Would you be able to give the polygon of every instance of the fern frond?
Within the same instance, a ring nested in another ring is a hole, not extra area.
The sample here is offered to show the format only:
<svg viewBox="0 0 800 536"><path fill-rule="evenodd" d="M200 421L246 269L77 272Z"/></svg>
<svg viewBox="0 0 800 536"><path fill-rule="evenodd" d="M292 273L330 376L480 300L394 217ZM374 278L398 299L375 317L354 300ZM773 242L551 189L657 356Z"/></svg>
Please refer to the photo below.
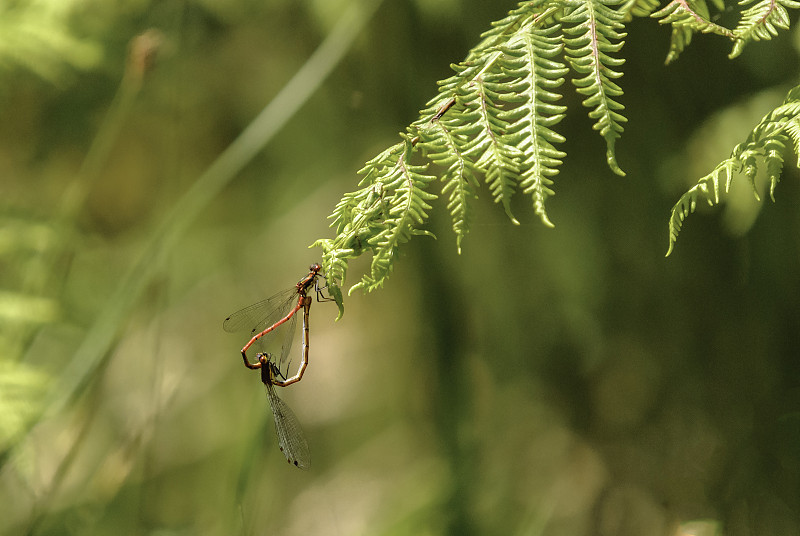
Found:
<svg viewBox="0 0 800 536"><path fill-rule="evenodd" d="M502 48L504 54L503 69L505 74L513 79L512 85L520 84L521 105L502 114L502 118L509 121L508 133L522 152L520 160L520 185L523 192L532 195L534 210L546 226L554 227L545 210L545 202L548 197L554 195L552 176L556 175L566 153L555 149L554 144L563 143L566 139L551 128L563 118L567 107L553 104L561 98L560 94L553 91L562 85L568 70L564 64L554 59L561 54L563 47L560 24L547 28L534 30Z"/></svg>
<svg viewBox="0 0 800 536"><path fill-rule="evenodd" d="M677 60L679 56L689 45L695 32L689 27L685 25L675 25L672 29L670 40L669 50L664 63L667 65Z"/></svg>
<svg viewBox="0 0 800 536"><path fill-rule="evenodd" d="M705 0L673 0L662 9L652 14L651 17L659 19L659 24L671 24L673 28L684 27L689 29L694 32L706 33L711 33L727 37L733 39L735 34L729 29L714 23L710 19L709 11Z"/></svg>
<svg viewBox="0 0 800 536"><path fill-rule="evenodd" d="M522 153L520 149L513 145L507 143L502 139L509 130L509 122L502 116L500 104L503 99L501 92L511 93L511 87L503 83L502 75L494 74L476 77L473 82L463 87L458 99L463 103L464 109L461 113L462 126L458 130L459 134L472 139L465 154L475 160L475 166L483 172L495 202L501 203L509 219L515 224L520 224L511 212L510 202L515 190L519 172L519 163Z"/></svg>
<svg viewBox="0 0 800 536"><path fill-rule="evenodd" d="M427 174L425 163L434 164L441 178L458 250L469 229L470 204L478 195L481 174L496 203L501 204L513 223L518 223L511 211L511 198L518 189L531 196L533 209L545 226L553 226L544 207L548 198L554 194L553 181L566 154L555 147L566 140L555 128L564 116L567 107L557 104L561 97L559 90L568 71L562 55L577 73L575 86L606 144L607 162L614 172L623 175L614 157L614 142L622 133L623 106L615 100L623 91L612 81L622 74L613 70L624 62L611 56L622 48L622 22L629 13L653 10L654 0L638 0L626 3L626 11L614 10L623 0L536 0L522 2L503 19L493 24L463 61L451 66L455 74L438 83L439 90L403 134L404 140L369 161L361 171L360 190L344 196L330 217L337 234L336 239L314 243L323 249L323 266L332 279L345 276L346 261L368 251L373 256L370 273L349 291L378 289L390 273L398 248L416 234L430 234L421 229L435 196L428 190L435 177Z"/></svg>
<svg viewBox="0 0 800 536"><path fill-rule="evenodd" d="M725 192L727 193L735 173L742 172L751 183L756 199L760 200L755 181L756 174L762 161L770 186L770 196L774 202L774 192L779 180L783 167L786 144L791 140L796 154L800 154L800 85L790 91L783 103L768 114L755 126L744 142L735 147L730 158L721 163L709 174L699 180L697 184L684 194L672 210L669 225L669 245L667 255L671 253L685 218L694 211L698 198L704 198L712 206L720 201L719 195L720 177L725 172Z"/></svg>
<svg viewBox="0 0 800 536"><path fill-rule="evenodd" d="M427 203L438 197L426 191L429 184L436 177L422 174L426 166L415 165L410 162L413 146L411 140L407 139L387 154L387 158L380 162L371 161L362 183L368 179L373 186L379 184L392 200L385 218L378 226L380 231L368 238L367 242L373 252L370 274L363 276L361 281L350 289L350 293L359 288L369 292L381 286L392 270L397 248L415 235L434 236L429 232L419 228L428 217L427 213L432 207Z"/></svg>
<svg viewBox="0 0 800 536"><path fill-rule="evenodd" d="M553 16L560 7L552 0L533 0L535 1L520 2L520 7L509 12L508 16L503 19L491 23L492 28L481 35L482 41L471 50L465 61L470 63L484 55L487 51L494 52L512 36L524 33L534 24L548 26L555 23Z"/></svg>
<svg viewBox="0 0 800 536"><path fill-rule="evenodd" d="M710 12L706 0L674 0L666 6L650 16L654 18L660 18L659 24L672 24L669 51L665 60L665 64L669 64L676 60L683 51L690 43L695 32L706 33L712 33L733 39L732 31L711 21ZM724 9L721 0L717 0L713 3L718 10Z"/></svg>
<svg viewBox="0 0 800 536"><path fill-rule="evenodd" d="M426 104L426 108L420 112L420 118L411 125L422 129L448 102L455 97L461 87L472 82L482 74L493 70L502 56L500 49L503 44L538 27L547 27L556 23L554 17L561 9L560 3L553 0L536 0L520 2L520 6L503 19L492 23L492 28L481 35L482 41L471 49L465 60L460 63L450 65L457 74L438 82L439 94Z"/></svg>
<svg viewBox="0 0 800 536"><path fill-rule="evenodd" d="M652 12L658 8L660 4L660 0L625 0L622 4L619 10L624 16L624 21L629 21L634 17L643 17L650 16Z"/></svg>
<svg viewBox="0 0 800 536"><path fill-rule="evenodd" d="M724 191L728 193L734 172L738 171L740 164L738 159L731 157L722 162L709 174L701 178L695 186L683 194L672 210L669 225L669 245L667 256L671 253L684 221L689 214L695 211L698 199L703 198L708 202L709 206L719 203L720 180L721 174L725 174Z"/></svg>
<svg viewBox="0 0 800 536"><path fill-rule="evenodd" d="M752 41L768 40L777 35L779 29L789 30L789 18L787 9L800 9L800 2L792 0L743 0L739 5L747 5L755 2L753 6L743 11L739 22L733 33L735 39L734 46L728 58L734 58L741 54L746 44Z"/></svg>
<svg viewBox="0 0 800 536"><path fill-rule="evenodd" d="M336 320L338 321L344 315L344 307L342 293L339 283L344 284L346 279L347 265L347 258L355 256L353 250L339 250L335 249L335 241L330 239L319 239L309 246L309 248L320 248L322 251L322 257L323 266L327 267L325 272L326 288L329 296L333 298L339 309L339 313Z"/></svg>
<svg viewBox="0 0 800 536"><path fill-rule="evenodd" d="M447 207L452 217L453 229L456 234L456 243L459 254L461 250L461 241L468 231L471 201L477 197L477 191L480 186L475 176L477 170L472 160L468 158L465 152L467 148L465 137L454 132L447 122L437 119L431 128L422 131L422 142L420 146L426 153L428 158L434 163L445 167L446 171L441 178L444 183L442 193L448 195L448 202Z"/></svg>
<svg viewBox="0 0 800 536"><path fill-rule="evenodd" d="M797 126L800 122L800 101L795 98L794 91L788 95L783 104L766 116L762 120L753 130L745 141L734 148L733 155L743 161L743 171L752 184L755 197L760 201L760 197L754 183L759 158L763 158L766 168L767 178L770 184L770 196L774 203L774 191L779 181L783 166L786 144L790 139L795 142L795 153L800 155L800 139L797 135Z"/></svg>
<svg viewBox="0 0 800 536"><path fill-rule="evenodd" d="M596 121L592 128L599 131L606 142L606 157L609 167L620 176L626 175L617 164L614 149L615 142L623 131L622 123L628 121L620 112L625 107L614 99L622 95L623 91L613 80L621 77L622 73L613 69L624 63L625 59L613 58L608 54L619 52L625 42L620 40L627 34L617 31L624 27L622 22L624 15L609 6L620 4L620 0L564 0L565 13L561 20L564 25L564 33L574 37L564 39L567 58L574 70L585 77L572 80L578 92L588 97L581 104L592 109L588 115Z"/></svg>

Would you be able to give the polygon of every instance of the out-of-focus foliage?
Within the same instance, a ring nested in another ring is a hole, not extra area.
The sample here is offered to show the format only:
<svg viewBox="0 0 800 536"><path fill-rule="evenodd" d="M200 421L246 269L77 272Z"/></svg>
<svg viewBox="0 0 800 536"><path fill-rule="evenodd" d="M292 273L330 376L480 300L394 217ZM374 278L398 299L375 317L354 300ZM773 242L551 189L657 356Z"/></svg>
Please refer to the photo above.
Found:
<svg viewBox="0 0 800 536"><path fill-rule="evenodd" d="M74 0L25 0L5 2L0 6L0 63L6 73L12 73L17 69L26 70L54 84L59 84L74 71L86 71L99 68L102 57L102 43L89 37L81 37L74 32L71 19L81 2Z"/></svg>
<svg viewBox="0 0 800 536"><path fill-rule="evenodd" d="M38 417L41 411L41 406L40 402L46 391L48 376L47 372L25 364L16 364L8 360L0 360L0 450L4 451L20 438L28 428L31 422Z"/></svg>

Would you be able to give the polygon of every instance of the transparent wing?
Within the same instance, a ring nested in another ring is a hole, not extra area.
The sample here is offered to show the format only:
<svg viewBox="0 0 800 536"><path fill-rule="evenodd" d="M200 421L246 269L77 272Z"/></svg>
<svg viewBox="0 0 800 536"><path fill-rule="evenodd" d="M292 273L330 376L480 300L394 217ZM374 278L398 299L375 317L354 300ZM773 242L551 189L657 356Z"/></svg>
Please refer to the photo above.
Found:
<svg viewBox="0 0 800 536"><path fill-rule="evenodd" d="M310 451L304 434L296 416L286 403L276 395L274 386L270 383L266 383L267 396L273 415L280 449L289 463L305 470L310 469Z"/></svg>
<svg viewBox="0 0 800 536"><path fill-rule="evenodd" d="M228 332L236 332L246 329L250 329L250 333L254 334L262 331L286 315L296 300L291 299L297 295L297 289L293 287L276 294L269 298L239 310L226 318L223 323L223 329Z"/></svg>
<svg viewBox="0 0 800 536"><path fill-rule="evenodd" d="M288 370L291 364L290 351L293 343L295 330L296 330L297 319L302 313L302 309L296 312L288 322L285 331L281 353L278 363L278 368L285 378L290 376Z"/></svg>

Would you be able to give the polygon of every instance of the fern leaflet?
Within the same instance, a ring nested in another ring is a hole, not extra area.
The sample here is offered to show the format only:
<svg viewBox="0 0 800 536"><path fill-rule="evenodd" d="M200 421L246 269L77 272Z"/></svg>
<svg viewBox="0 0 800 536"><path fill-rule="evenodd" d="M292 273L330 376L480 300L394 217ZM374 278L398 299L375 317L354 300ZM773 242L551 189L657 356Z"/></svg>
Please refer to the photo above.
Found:
<svg viewBox="0 0 800 536"><path fill-rule="evenodd" d="M734 174L742 172L751 183L756 199L760 199L755 183L756 174L762 162L770 185L770 196L774 202L774 191L779 181L784 161L785 146L791 139L796 154L800 154L800 85L790 91L783 104L765 116L751 132L745 141L735 147L730 157L722 162L709 174L701 178L698 183L683 195L672 209L669 225L669 244L667 255L672 251L685 218L695 210L698 199L703 198L712 206L720 202L720 193L721 177L725 175L724 192L728 192Z"/></svg>
<svg viewBox="0 0 800 536"><path fill-rule="evenodd" d="M471 83L463 87L459 97L465 108L461 115L465 122L460 132L473 138L466 153L474 159L476 167L484 172L486 181L489 185L494 201L502 204L508 217L513 223L518 224L511 212L510 204L519 172L519 161L522 153L516 146L501 140L509 128L509 123L501 114L500 102L502 97L500 92L509 89L502 81L500 73L479 76Z"/></svg>
<svg viewBox="0 0 800 536"><path fill-rule="evenodd" d="M658 8L660 4L660 0L625 0L620 9L621 13L625 14L625 20L628 21L633 17L640 17L649 16L654 10Z"/></svg>
<svg viewBox="0 0 800 536"><path fill-rule="evenodd" d="M608 54L619 52L624 44L621 40L626 34L618 31L623 25L624 14L614 10L609 6L619 4L621 0L564 0L565 12L561 19L566 34L573 36L565 39L567 57L573 69L585 77L572 80L578 92L588 97L583 102L584 106L592 108L588 115L597 122L593 126L605 140L607 148L606 157L609 166L617 175L625 176L616 161L614 147L616 139L623 133L622 123L628 120L618 112L625 107L613 99L623 94L621 87L612 81L620 77L622 73L613 69L624 63L625 59L613 58Z"/></svg>
<svg viewBox="0 0 800 536"><path fill-rule="evenodd" d="M445 184L442 189L442 193L448 195L448 202L447 206L453 221L453 229L456 234L457 248L460 254L462 238L467 234L470 214L470 200L477 198L477 191L480 186L475 176L477 171L475 164L468 157L465 153L467 149L464 136L456 132L444 121L437 119L432 128L422 131L423 142L419 145L427 154L428 158L433 162L447 168L441 178Z"/></svg>
<svg viewBox="0 0 800 536"><path fill-rule="evenodd" d="M789 19L787 8L794 9L800 8L800 2L792 0L744 0L739 4L746 5L755 2L753 6L743 11L742 17L733 33L735 38L733 49L729 57L734 58L741 54L744 47L749 41L768 40L777 35L779 28L785 30L789 28Z"/></svg>
<svg viewBox="0 0 800 536"><path fill-rule="evenodd" d="M660 24L672 24L673 28L683 27L689 29L693 32L707 33L711 33L731 38L734 38L734 33L729 29L714 23L710 19L709 11L705 0L673 0L662 9L652 14L651 16L658 19Z"/></svg>
<svg viewBox="0 0 800 536"><path fill-rule="evenodd" d="M559 24L545 29L538 29L503 47L504 59L502 64L505 74L513 79L512 85L524 93L519 106L502 114L503 118L509 120L508 132L513 142L518 138L518 146L521 151L520 168L520 182L523 192L532 196L535 212L546 226L554 227L545 210L545 200L554 193L550 186L554 184L550 177L556 175L566 153L555 149L554 144L563 143L566 139L551 128L563 118L567 107L553 104L562 97L553 91L563 84L568 69L560 62L553 59L561 53L563 47Z"/></svg>
<svg viewBox="0 0 800 536"><path fill-rule="evenodd" d="M373 186L379 186L380 190L395 199L393 205L385 212L379 212L386 217L381 222L374 222L374 227L378 232L367 238L367 244L373 249L373 256L370 275L363 277L361 281L352 287L350 292L360 287L368 292L380 287L391 271L398 247L409 240L414 235L432 235L427 231L418 228L427 220L427 211L433 208L427 203L438 197L426 191L428 185L436 177L422 174L426 166L413 165L410 160L413 147L412 141L408 139L394 146L383 160L377 162L371 161L371 165L367 168L362 184L366 182Z"/></svg>

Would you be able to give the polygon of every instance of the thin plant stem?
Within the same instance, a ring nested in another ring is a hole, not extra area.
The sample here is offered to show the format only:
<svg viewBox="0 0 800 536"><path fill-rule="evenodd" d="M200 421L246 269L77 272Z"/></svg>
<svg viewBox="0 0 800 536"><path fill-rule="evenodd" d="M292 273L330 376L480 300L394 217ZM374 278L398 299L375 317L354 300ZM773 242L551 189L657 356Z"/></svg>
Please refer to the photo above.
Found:
<svg viewBox="0 0 800 536"><path fill-rule="evenodd" d="M168 255L200 213L235 176L240 170L252 160L312 95L341 60L382 0L369 0L363 3L352 3L329 35L298 72L231 145L230 144L182 197L152 235L151 239L129 271L122 277L119 286L91 327L69 364L64 367L62 376L46 410L46 417L57 415L76 394L104 359L108 358L111 346L124 319L150 280L163 255Z"/></svg>
<svg viewBox="0 0 800 536"><path fill-rule="evenodd" d="M160 266L163 258L171 253L177 243L202 211L235 176L241 171L308 100L343 58L383 0L366 0L362 2L353 2L344 13L332 31L295 75L231 145L227 147L181 198L155 230L136 261L132 263L129 270L121 277L117 288L107 301L71 359L62 369L57 383L49 395L41 421L45 421L58 416L73 400L77 399L112 355L112 346L126 318ZM25 439L15 445L12 459L25 450Z"/></svg>

